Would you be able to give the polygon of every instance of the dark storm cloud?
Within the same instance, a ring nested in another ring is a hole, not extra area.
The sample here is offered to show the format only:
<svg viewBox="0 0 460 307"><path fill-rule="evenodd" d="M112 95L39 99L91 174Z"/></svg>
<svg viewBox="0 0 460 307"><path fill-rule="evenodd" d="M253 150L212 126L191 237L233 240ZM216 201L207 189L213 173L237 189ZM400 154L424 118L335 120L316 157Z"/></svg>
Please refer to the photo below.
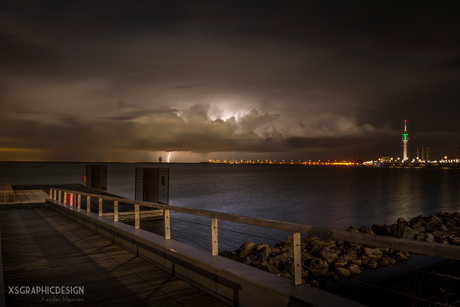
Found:
<svg viewBox="0 0 460 307"><path fill-rule="evenodd" d="M10 155L23 148L57 151L67 147L77 152L83 147L104 160L104 152L121 150L135 154L142 151L227 152L287 152L303 158L332 158L375 157L381 155L400 155L402 119L409 119L410 147L425 145L450 147L460 141L457 118L460 111L458 81L460 76L458 55L460 50L458 4L397 3L369 1L346 2L340 1L154 1L119 2L5 1L1 8L0 47L0 146Z"/></svg>

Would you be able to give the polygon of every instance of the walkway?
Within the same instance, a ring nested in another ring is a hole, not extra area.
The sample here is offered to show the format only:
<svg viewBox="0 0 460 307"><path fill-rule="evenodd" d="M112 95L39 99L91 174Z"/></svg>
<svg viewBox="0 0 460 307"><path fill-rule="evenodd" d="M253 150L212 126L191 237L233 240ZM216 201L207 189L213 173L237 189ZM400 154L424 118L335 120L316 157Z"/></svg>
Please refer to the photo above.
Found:
<svg viewBox="0 0 460 307"><path fill-rule="evenodd" d="M56 212L41 206L29 208L0 210L1 239L6 305L22 306L39 305L74 305L79 304L105 306L146 306L150 305L161 306L225 306L223 303L145 261L74 222L63 217ZM84 288L84 293L63 295L43 294L15 294L10 291L20 291L20 286L28 286L31 290L35 286L72 286L76 290Z"/></svg>
<svg viewBox="0 0 460 307"><path fill-rule="evenodd" d="M21 204L36 203L44 203L47 198L49 198L48 194L41 190L14 190L13 200L9 202L0 202L0 206L2 204L17 204L19 207Z"/></svg>

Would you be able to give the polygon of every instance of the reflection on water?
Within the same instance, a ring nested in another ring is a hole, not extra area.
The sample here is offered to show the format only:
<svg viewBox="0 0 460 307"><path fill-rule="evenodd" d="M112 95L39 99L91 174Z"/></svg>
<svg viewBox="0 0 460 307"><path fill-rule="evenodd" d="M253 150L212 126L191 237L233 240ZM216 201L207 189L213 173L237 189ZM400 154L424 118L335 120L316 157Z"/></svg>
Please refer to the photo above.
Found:
<svg viewBox="0 0 460 307"><path fill-rule="evenodd" d="M391 224L400 216L410 220L413 216L435 214L439 211L453 212L459 210L460 202L460 169L422 168L320 167L308 167L296 165L222 165L197 164L161 164L160 167L170 167L170 202L174 205L218 211L241 215L265 218L327 227L342 230L354 225ZM9 182L13 184L63 183L81 183L85 170L85 163L0 163L0 182ZM219 239L221 249L234 249L247 239L257 242L283 239L287 234L283 232L279 233L272 230L219 221ZM210 220L183 214L172 213L172 235L175 239L210 250ZM123 164L115 163L108 165L108 186L109 192L128 198L134 198L135 166L158 167L160 164ZM142 227L162 231L162 222L144 222Z"/></svg>
<svg viewBox="0 0 460 307"><path fill-rule="evenodd" d="M454 169L443 169L373 168L340 168L289 166L190 165L181 166L175 165L171 168L171 203L177 205L236 214L322 226L342 230L352 225L392 224L401 216L407 219L420 215L435 214L439 211L457 211L459 203L460 170ZM271 239L275 241L284 239L287 233L243 225L226 225L226 230L219 221L219 239L222 249L235 249L246 240L257 242L267 242ZM177 221L172 220L172 231L183 241L195 241L195 245L205 249L210 249L210 240L209 235L210 221L205 219L177 213Z"/></svg>

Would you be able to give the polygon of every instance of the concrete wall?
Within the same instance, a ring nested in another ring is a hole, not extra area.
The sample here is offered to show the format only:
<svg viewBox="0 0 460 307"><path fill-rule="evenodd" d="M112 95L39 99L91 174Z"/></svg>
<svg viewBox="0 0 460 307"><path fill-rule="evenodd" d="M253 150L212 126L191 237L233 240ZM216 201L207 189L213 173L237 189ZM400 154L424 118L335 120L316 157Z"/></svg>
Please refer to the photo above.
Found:
<svg viewBox="0 0 460 307"><path fill-rule="evenodd" d="M2 243L1 236L1 226L0 228L0 307L2 307L6 306L5 297L5 290L3 270L3 263L2 252L2 248L1 241Z"/></svg>
<svg viewBox="0 0 460 307"><path fill-rule="evenodd" d="M360 306L357 303L315 288L308 287L304 285L296 286L292 281L258 269L218 256L212 256L209 252L195 248L174 240L165 240L162 236L118 222L114 222L108 218L63 204L53 200L47 200L47 206L59 212L63 215L86 227L146 260L225 302L234 306Z"/></svg>

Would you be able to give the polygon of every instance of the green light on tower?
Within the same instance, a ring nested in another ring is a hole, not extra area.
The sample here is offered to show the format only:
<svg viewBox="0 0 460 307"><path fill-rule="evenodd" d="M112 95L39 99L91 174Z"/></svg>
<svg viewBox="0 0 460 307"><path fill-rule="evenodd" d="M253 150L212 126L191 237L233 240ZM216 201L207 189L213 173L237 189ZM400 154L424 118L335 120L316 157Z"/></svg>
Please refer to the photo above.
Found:
<svg viewBox="0 0 460 307"><path fill-rule="evenodd" d="M404 120L404 131L402 135L403 135L403 161L404 161L408 160L407 145L409 138L408 139L407 126L407 120Z"/></svg>

